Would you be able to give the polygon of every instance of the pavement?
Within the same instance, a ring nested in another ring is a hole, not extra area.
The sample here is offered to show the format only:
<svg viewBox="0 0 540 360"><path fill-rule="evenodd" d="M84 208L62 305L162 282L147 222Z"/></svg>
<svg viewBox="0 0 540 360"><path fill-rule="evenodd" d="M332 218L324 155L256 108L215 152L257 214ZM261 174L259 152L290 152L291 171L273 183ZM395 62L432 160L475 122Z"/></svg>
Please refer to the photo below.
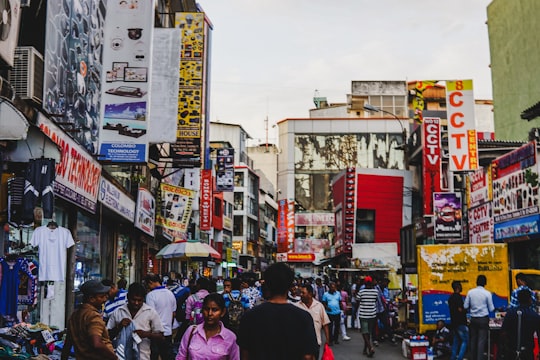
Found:
<svg viewBox="0 0 540 360"><path fill-rule="evenodd" d="M370 359L367 355L362 354L364 343L361 333L357 330L353 329L347 329L347 335L352 339L347 341L341 341L341 335L339 344L336 344L331 347L334 353L335 360L349 360ZM396 344L392 344L389 340L388 341L380 342L378 347L375 347L375 353L371 359L398 360L403 360L408 358L403 357L401 343L399 340Z"/></svg>

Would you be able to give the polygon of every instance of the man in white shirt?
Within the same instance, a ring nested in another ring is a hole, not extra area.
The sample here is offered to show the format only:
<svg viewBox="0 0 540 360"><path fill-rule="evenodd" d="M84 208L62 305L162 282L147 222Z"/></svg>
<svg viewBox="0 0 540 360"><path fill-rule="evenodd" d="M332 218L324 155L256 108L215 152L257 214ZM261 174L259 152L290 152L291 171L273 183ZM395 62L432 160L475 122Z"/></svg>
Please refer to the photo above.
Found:
<svg viewBox="0 0 540 360"><path fill-rule="evenodd" d="M476 283L477 287L472 289L467 293L464 304L464 308L470 312L470 324L469 328L470 332L470 353L472 357L471 360L483 360L483 354L486 349L487 341L489 334L489 313L494 311L494 307L491 293L485 289L487 282L486 275L478 275Z"/></svg>
<svg viewBox="0 0 540 360"><path fill-rule="evenodd" d="M157 360L160 356L162 360L169 360L173 358L172 345L172 326L174 317L176 310L176 299L173 293L168 289L162 285L160 276L156 274L148 274L145 278L146 285L150 291L146 296L146 303L157 311L160 317L164 332L164 342L152 341L152 353L151 360Z"/></svg>
<svg viewBox="0 0 540 360"><path fill-rule="evenodd" d="M293 304L309 312L313 319L314 326L318 344L320 347L322 343L321 334L321 330L324 330L325 336L325 344L329 344L330 335L329 328L330 320L326 312L324 305L314 298L313 287L309 284L305 284L300 287L300 293L301 301L295 303Z"/></svg>

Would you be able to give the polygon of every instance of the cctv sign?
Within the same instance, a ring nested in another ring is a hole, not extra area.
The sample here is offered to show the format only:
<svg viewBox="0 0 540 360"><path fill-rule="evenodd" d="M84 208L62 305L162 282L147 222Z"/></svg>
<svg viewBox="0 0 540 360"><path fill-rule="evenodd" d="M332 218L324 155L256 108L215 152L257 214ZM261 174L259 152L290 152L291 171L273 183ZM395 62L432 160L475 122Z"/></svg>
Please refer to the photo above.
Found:
<svg viewBox="0 0 540 360"><path fill-rule="evenodd" d="M449 167L451 171L469 171L478 169L478 153L474 114L474 101L472 80L456 80L454 81L446 81L447 91L448 133L449 163Z"/></svg>

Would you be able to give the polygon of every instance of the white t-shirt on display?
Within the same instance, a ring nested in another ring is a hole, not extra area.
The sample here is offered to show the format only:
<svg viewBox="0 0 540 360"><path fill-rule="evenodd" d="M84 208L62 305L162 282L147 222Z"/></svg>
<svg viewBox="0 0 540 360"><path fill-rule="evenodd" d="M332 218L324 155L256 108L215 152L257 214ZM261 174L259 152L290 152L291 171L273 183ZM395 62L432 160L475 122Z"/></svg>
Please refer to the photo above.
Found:
<svg viewBox="0 0 540 360"><path fill-rule="evenodd" d="M38 281L65 281L66 271L67 249L74 245L75 243L70 231L62 227L50 228L46 226L41 226L34 230L30 243L33 246L39 248L39 268Z"/></svg>

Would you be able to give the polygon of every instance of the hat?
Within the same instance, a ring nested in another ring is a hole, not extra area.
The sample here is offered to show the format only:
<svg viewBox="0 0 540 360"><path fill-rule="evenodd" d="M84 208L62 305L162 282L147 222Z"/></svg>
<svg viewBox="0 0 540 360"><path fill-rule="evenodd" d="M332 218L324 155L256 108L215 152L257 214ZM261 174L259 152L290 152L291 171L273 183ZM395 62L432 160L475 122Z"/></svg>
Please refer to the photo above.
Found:
<svg viewBox="0 0 540 360"><path fill-rule="evenodd" d="M110 288L110 286L103 285L99 280L92 279L87 281L83 284L80 287L81 292L85 295L90 295L103 294L108 292Z"/></svg>
<svg viewBox="0 0 540 360"><path fill-rule="evenodd" d="M364 281L365 283L369 283L373 282L373 280L371 276L365 276Z"/></svg>

